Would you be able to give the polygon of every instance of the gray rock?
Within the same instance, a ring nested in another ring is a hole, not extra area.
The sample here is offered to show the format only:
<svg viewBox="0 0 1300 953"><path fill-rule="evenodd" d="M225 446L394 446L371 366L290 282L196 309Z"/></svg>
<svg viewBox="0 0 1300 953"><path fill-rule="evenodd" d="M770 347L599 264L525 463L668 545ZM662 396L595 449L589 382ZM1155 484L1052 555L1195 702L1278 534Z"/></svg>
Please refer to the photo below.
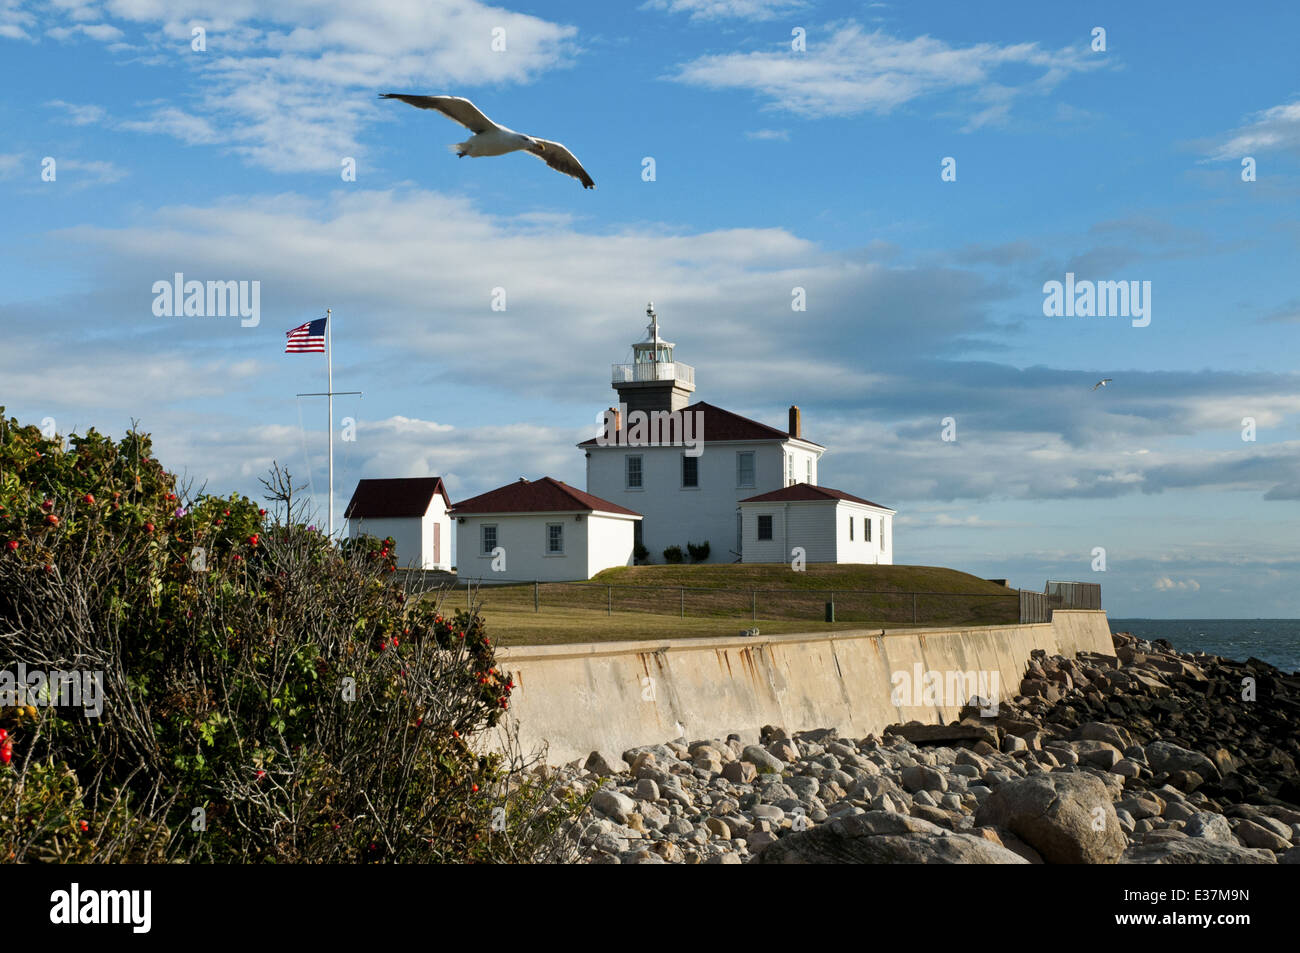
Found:
<svg viewBox="0 0 1300 953"><path fill-rule="evenodd" d="M595 792L590 803L593 809L597 810L621 824L627 824L629 815L636 811L636 805L633 799L624 794L606 789Z"/></svg>
<svg viewBox="0 0 1300 953"><path fill-rule="evenodd" d="M1144 750L1148 763L1155 772L1172 773L1179 771L1194 772L1203 778L1216 779L1221 777L1219 770L1213 761L1203 754L1182 747L1166 741L1157 741L1145 746Z"/></svg>
<svg viewBox="0 0 1300 953"><path fill-rule="evenodd" d="M619 774L627 769L621 765L616 766L616 762L605 754L597 750L590 753L584 765L585 769L604 777Z"/></svg>
<svg viewBox="0 0 1300 953"><path fill-rule="evenodd" d="M935 768L919 765L903 769L901 773L901 779L904 789L913 793L920 791L932 791L945 792L948 788L947 782L942 773Z"/></svg>
<svg viewBox="0 0 1300 953"><path fill-rule="evenodd" d="M1266 864L1277 863L1277 859L1270 851L1249 849L1232 844L1198 838L1183 837L1175 839L1133 845L1124 851L1119 863L1126 864Z"/></svg>
<svg viewBox="0 0 1300 953"><path fill-rule="evenodd" d="M847 863L1027 863L1024 859L991 841L969 834L949 832L934 824L904 815L881 812L869 812L865 814L833 820L804 832L788 834L776 843L769 846L750 863L798 863L802 864Z"/></svg>
<svg viewBox="0 0 1300 953"><path fill-rule="evenodd" d="M1115 863L1124 851L1126 841L1105 785L1093 776L1079 772L1057 771L1008 782L996 788L975 813L975 823L980 826L993 826L1007 829L1038 851L1048 863Z"/></svg>
<svg viewBox="0 0 1300 953"><path fill-rule="evenodd" d="M1234 834L1246 847L1266 849L1272 851L1284 851L1292 847L1289 840L1251 820L1243 820L1234 828Z"/></svg>
<svg viewBox="0 0 1300 953"><path fill-rule="evenodd" d="M637 781L633 790L634 797L639 800L646 801L655 801L659 799L660 795L659 789L657 783L653 780L649 778L644 778Z"/></svg>
<svg viewBox="0 0 1300 953"><path fill-rule="evenodd" d="M750 812L755 819L764 819L776 822L779 822L785 818L785 811L773 804L755 804Z"/></svg>
<svg viewBox="0 0 1300 953"><path fill-rule="evenodd" d="M756 745L749 745L744 748L740 760L753 764L759 773L774 773L779 775L784 769L784 763L763 748Z"/></svg>
<svg viewBox="0 0 1300 953"><path fill-rule="evenodd" d="M1187 820L1183 831L1188 837L1235 844L1235 839L1230 825L1226 817L1213 812L1202 811L1194 814Z"/></svg>

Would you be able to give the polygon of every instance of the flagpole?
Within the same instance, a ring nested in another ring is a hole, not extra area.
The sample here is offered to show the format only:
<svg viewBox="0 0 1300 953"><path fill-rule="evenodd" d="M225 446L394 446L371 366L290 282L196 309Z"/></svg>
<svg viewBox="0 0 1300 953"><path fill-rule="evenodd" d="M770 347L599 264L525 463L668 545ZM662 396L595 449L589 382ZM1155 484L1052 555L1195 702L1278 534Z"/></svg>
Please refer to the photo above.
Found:
<svg viewBox="0 0 1300 953"><path fill-rule="evenodd" d="M328 500L328 530L329 538L332 544L334 535L334 466L333 443L333 402L332 373L332 309L327 309L326 330L327 360L327 393L329 473Z"/></svg>

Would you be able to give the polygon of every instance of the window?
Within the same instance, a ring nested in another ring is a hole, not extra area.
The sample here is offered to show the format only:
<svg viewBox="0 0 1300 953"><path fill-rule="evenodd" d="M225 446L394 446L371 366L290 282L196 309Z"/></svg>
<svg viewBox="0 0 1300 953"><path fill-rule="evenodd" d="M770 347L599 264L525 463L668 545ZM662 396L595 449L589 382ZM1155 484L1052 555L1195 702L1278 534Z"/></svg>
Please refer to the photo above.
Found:
<svg viewBox="0 0 1300 953"><path fill-rule="evenodd" d="M698 471L699 457L683 454L682 459L682 488L697 488L699 484L698 479Z"/></svg>
<svg viewBox="0 0 1300 953"><path fill-rule="evenodd" d="M628 455L626 458L626 489L639 489L643 488L643 459L641 455Z"/></svg>
<svg viewBox="0 0 1300 953"><path fill-rule="evenodd" d="M864 517L864 542L871 542L872 536L872 519L869 517Z"/></svg>
<svg viewBox="0 0 1300 953"><path fill-rule="evenodd" d="M754 452L748 451L746 452L737 452L737 487L754 487Z"/></svg>
<svg viewBox="0 0 1300 953"><path fill-rule="evenodd" d="M743 554L743 514L739 509L736 514L736 551L737 555Z"/></svg>
<svg viewBox="0 0 1300 953"><path fill-rule="evenodd" d="M492 555L498 544L497 525L493 524L485 524L481 526L481 538L482 546L481 553L484 555Z"/></svg>
<svg viewBox="0 0 1300 953"><path fill-rule="evenodd" d="M786 454L786 485L789 486L795 484L794 471L794 454Z"/></svg>
<svg viewBox="0 0 1300 953"><path fill-rule="evenodd" d="M770 515L759 515L757 519L757 539L762 540L769 541L773 539L773 517Z"/></svg>
<svg viewBox="0 0 1300 953"><path fill-rule="evenodd" d="M848 537L849 541L853 541L854 537L854 519L851 515L848 521Z"/></svg>
<svg viewBox="0 0 1300 953"><path fill-rule="evenodd" d="M547 555L562 555L564 551L563 540L563 535L564 525L561 523L549 523L547 526L547 544L546 551Z"/></svg>
<svg viewBox="0 0 1300 953"><path fill-rule="evenodd" d="M813 459L810 455L806 461L806 482L810 485L814 485L813 474Z"/></svg>
<svg viewBox="0 0 1300 953"><path fill-rule="evenodd" d="M641 520L635 520L633 525L634 529L634 547L643 545L643 524Z"/></svg>

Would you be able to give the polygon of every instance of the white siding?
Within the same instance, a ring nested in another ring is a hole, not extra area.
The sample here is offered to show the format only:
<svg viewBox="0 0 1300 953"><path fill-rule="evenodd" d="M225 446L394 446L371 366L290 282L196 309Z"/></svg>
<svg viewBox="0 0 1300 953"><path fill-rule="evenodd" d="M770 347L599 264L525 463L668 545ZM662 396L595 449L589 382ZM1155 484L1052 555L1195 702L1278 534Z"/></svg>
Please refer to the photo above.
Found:
<svg viewBox="0 0 1300 953"><path fill-rule="evenodd" d="M845 501L825 500L742 504L745 563L791 563L793 548L804 548L806 561L810 563L843 563L892 564L892 551L881 546L882 531L886 537L892 534L892 513ZM759 516L772 516L772 540L758 540ZM863 519L873 520L871 542L863 539ZM853 520L853 539L849 539L849 519Z"/></svg>
<svg viewBox="0 0 1300 953"><path fill-rule="evenodd" d="M782 488L785 484L787 444L774 441L759 443L706 443L698 460L698 488L682 488L682 447L587 447L587 492L643 514L643 541L653 563L663 563L662 550L672 545L681 546L685 555L686 543L710 543L709 563L735 562L735 513L739 500ZM634 454L642 456L643 489L628 490L625 484L625 457ZM737 487L737 452L754 452L754 485ZM802 482L806 477L807 457L817 454L800 448L793 450L796 455L795 480Z"/></svg>
<svg viewBox="0 0 1300 953"><path fill-rule="evenodd" d="M461 578L481 579L487 583L584 580L602 569L631 564L634 519L568 512L552 513L474 515L456 521L458 573ZM497 526L497 545L504 550L505 566L499 571L493 571L493 556L482 552L481 527L488 524ZM547 554L548 524L562 525L564 551L562 555Z"/></svg>
<svg viewBox="0 0 1300 953"><path fill-rule="evenodd" d="M425 517L412 517L348 520L348 534L351 539L363 534L382 539L391 536L394 540L394 552L398 567L449 570L452 566L450 541L452 530L445 503L441 494L435 494ZM435 526L439 526L440 544L436 559L433 544Z"/></svg>

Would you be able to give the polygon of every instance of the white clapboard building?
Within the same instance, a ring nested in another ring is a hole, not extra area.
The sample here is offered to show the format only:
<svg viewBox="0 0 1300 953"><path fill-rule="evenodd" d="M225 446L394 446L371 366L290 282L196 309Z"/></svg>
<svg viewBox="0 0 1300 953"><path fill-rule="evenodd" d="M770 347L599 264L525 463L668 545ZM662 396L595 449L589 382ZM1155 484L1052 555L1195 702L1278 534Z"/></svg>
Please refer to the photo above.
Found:
<svg viewBox="0 0 1300 953"><path fill-rule="evenodd" d="M451 543L450 500L440 477L361 479L345 511L350 539L365 534L381 539L391 536L394 540L394 553L398 565L404 568L446 570L451 568Z"/></svg>
<svg viewBox="0 0 1300 953"><path fill-rule="evenodd" d="M695 389L694 368L675 359L674 344L663 339L651 304L646 338L632 345L631 362L613 365L612 384L619 397L618 406L607 409L603 433L578 445L586 454L588 492L641 514L635 542L645 546L650 562L663 562L663 550L676 545L686 552L688 543L709 543L707 562L789 562L793 545L803 545L810 562L892 563L892 519L894 511L843 492L818 487L818 463L826 448L804 437L799 407L790 406L786 430L771 426L704 402L688 403ZM787 499L801 544L789 535L760 539L758 516L777 514L780 501L766 500L767 495L800 485L808 499ZM758 504L770 504L771 513L752 508Z"/></svg>
<svg viewBox="0 0 1300 953"><path fill-rule="evenodd" d="M642 516L630 509L597 497L549 477L531 481L525 478L455 504L451 513L457 524L458 576L488 582L585 580L605 569L633 564L634 530Z"/></svg>

